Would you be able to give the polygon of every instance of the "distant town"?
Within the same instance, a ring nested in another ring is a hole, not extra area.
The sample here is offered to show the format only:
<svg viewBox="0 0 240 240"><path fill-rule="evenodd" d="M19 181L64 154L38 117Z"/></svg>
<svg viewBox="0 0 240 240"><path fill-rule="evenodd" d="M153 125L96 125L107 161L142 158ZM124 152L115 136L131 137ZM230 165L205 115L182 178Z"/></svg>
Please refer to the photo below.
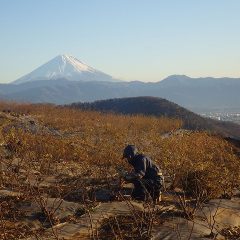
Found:
<svg viewBox="0 0 240 240"><path fill-rule="evenodd" d="M202 112L200 114L201 116L217 120L222 121L229 121L234 122L240 124L240 109L235 109L237 110L217 110Z"/></svg>

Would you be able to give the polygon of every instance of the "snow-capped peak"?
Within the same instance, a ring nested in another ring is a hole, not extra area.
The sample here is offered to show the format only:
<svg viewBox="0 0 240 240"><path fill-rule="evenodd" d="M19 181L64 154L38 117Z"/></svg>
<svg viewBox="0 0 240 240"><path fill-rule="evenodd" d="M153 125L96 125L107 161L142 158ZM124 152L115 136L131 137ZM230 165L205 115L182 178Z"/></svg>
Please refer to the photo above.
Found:
<svg viewBox="0 0 240 240"><path fill-rule="evenodd" d="M61 54L63 55L59 55L48 62L39 67L30 73L20 78L12 83L18 84L26 82L30 82L40 80L50 80L65 79L71 81L119 81L114 79L109 75L95 69L84 63L73 56L65 54Z"/></svg>
<svg viewBox="0 0 240 240"><path fill-rule="evenodd" d="M58 60L58 57L61 62L62 60L63 66L64 67L68 64L70 64L75 67L75 70L80 72L84 71L88 71L92 72L95 71L93 68L84 63L73 56L65 54L61 55L60 55L56 57Z"/></svg>

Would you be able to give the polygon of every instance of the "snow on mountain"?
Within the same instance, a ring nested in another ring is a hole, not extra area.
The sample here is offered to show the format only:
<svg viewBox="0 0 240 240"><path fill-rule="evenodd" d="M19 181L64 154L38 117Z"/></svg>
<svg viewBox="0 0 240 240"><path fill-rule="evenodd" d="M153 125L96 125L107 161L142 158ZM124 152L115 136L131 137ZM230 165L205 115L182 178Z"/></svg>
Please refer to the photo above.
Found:
<svg viewBox="0 0 240 240"><path fill-rule="evenodd" d="M48 62L39 67L30 73L14 81L13 83L16 84L41 80L56 80L62 78L71 81L108 81L115 82L120 80L115 79L109 75L95 69L82 62L76 58L70 55L59 55Z"/></svg>

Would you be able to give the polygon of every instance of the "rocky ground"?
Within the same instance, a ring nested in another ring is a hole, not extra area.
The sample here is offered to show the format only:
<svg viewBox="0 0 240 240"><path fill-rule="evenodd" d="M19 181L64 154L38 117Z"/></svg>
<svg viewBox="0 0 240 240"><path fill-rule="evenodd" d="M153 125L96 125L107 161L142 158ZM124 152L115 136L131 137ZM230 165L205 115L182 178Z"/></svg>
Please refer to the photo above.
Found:
<svg viewBox="0 0 240 240"><path fill-rule="evenodd" d="M111 179L96 179L78 175L72 175L70 169L79 167L74 162L59 166L60 171L49 174L44 174L34 169L27 169L18 158L11 158L11 151L1 137L0 154L0 239L9 240L18 239L145 239L219 239L240 239L240 202L239 193L236 191L231 199L217 199L202 203L195 209L190 198L185 197L181 189L167 189L162 195L162 200L158 205L154 205L150 202L145 203L133 201L129 198L133 185L120 182L118 176ZM61 133L56 130L45 127L38 123L35 119L28 116L5 113L0 113L1 133L8 131L13 127L27 130L35 134L42 133L52 134L61 137Z"/></svg>
<svg viewBox="0 0 240 240"><path fill-rule="evenodd" d="M3 188L0 192L0 196L2 215L7 219L1 227L3 228L1 232L0 239L101 239L114 239L114 235L120 237L122 235L130 237L122 239L139 239L139 231L141 231L142 239L150 239L145 234L152 220L151 239L233 239L239 239L240 211L240 198L234 198L230 200L212 200L197 211L193 219L189 220L184 217L181 210L178 205L173 193L164 193L162 202L158 206L153 206L133 201L126 200L110 201L101 202L97 201L85 204L67 201L59 198L52 198L47 196L41 200L44 201L45 215L40 203L36 200L31 201L27 200L18 192L14 192ZM8 209L4 208L4 204L8 205ZM141 216L145 215L145 219Z"/></svg>

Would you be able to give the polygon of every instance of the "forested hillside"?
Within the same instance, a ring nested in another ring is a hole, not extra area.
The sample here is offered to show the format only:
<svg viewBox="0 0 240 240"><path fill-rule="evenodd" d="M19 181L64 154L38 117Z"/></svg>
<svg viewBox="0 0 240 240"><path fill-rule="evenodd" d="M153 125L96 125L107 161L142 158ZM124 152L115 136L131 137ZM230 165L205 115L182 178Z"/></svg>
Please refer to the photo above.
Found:
<svg viewBox="0 0 240 240"><path fill-rule="evenodd" d="M135 97L131 98L121 98L105 100L98 101L91 103L74 103L69 106L76 108L99 111L104 112L113 112L117 113L130 115L139 114L147 116L162 116L170 118L178 119L182 120L183 124L183 128L194 130L204 130L209 132L214 133L220 134L226 137L231 137L240 138L240 125L229 122L218 121L202 117L176 104L165 99L153 97Z"/></svg>

